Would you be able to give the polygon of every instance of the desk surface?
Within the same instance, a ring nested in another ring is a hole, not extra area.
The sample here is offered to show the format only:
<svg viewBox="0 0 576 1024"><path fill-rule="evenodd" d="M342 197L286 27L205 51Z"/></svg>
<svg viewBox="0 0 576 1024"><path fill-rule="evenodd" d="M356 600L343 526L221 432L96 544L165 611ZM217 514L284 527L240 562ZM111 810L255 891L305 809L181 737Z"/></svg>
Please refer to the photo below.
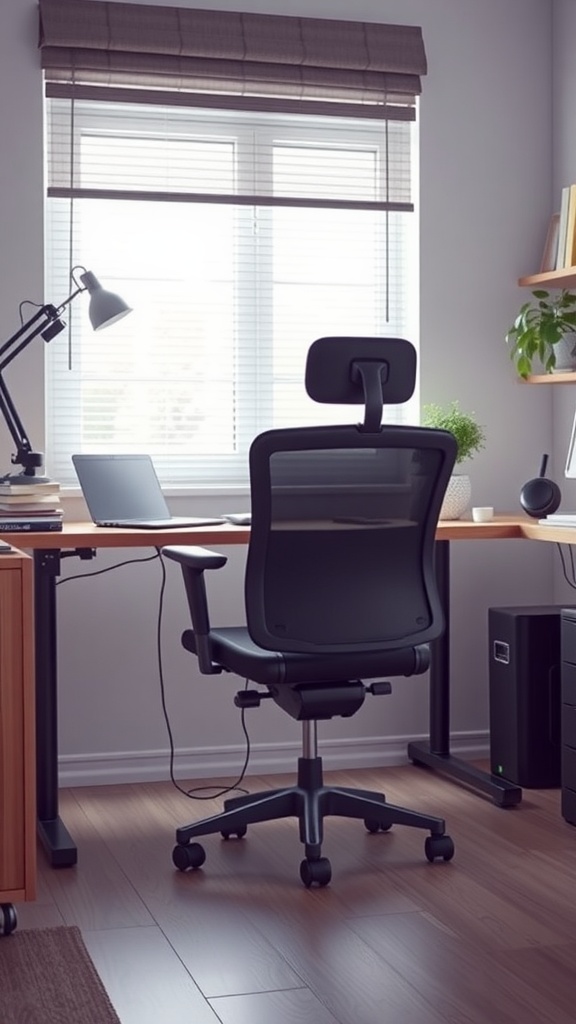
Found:
<svg viewBox="0 0 576 1024"><path fill-rule="evenodd" d="M62 531L44 532L16 532L2 533L0 528L0 537L16 547L24 549L57 549L86 546L98 548L117 547L157 547L169 544L183 544L187 543L213 545L247 544L250 534L250 528L226 524L212 526L158 530L146 530L126 528L97 527L91 522L64 522ZM438 524L436 537L440 540L503 539L523 538L561 543L576 543L576 528L541 526L526 516L510 515L498 515L491 522L477 524L468 519L443 521Z"/></svg>

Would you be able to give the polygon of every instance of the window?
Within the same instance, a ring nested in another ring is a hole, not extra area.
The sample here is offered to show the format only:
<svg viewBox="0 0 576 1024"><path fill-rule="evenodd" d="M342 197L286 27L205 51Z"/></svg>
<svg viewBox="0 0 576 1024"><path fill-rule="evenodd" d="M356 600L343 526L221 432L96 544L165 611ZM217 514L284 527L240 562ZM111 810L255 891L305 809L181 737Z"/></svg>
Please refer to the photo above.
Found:
<svg viewBox="0 0 576 1024"><path fill-rule="evenodd" d="M47 95L47 296L56 303L69 294L71 269L80 264L129 301L135 312L106 331L92 334L80 300L69 307L69 333L47 347L48 470L63 483L74 482L69 455L74 451L148 451L165 485L246 484L248 446L256 433L268 427L357 417L357 411L311 404L304 391L305 355L312 340L325 335L417 335L416 225L411 196L415 163L415 107L427 61L418 27L85 0L39 0L41 53ZM390 419L412 417L410 409L387 409Z"/></svg>

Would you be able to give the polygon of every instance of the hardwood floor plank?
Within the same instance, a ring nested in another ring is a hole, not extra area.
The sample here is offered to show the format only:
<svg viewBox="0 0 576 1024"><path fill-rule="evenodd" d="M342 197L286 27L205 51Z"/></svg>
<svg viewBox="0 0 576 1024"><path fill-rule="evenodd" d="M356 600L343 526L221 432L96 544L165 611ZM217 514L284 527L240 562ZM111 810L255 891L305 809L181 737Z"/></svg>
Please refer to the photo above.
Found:
<svg viewBox="0 0 576 1024"><path fill-rule="evenodd" d="M477 944L468 942L463 934L452 935L424 914L364 918L349 922L350 926L391 966L416 987L424 999L446 1020L465 1021L469 1024L483 1024L486 1020L505 1024L572 1024L574 1012L565 1012L553 992L543 996L529 977L520 978L496 959L491 948L480 951Z"/></svg>
<svg viewBox="0 0 576 1024"><path fill-rule="evenodd" d="M115 929L103 931L83 931L84 942L101 977L122 1024L219 1024L219 1017L202 996L194 982L158 928L141 926L130 929Z"/></svg>
<svg viewBox="0 0 576 1024"><path fill-rule="evenodd" d="M62 818L70 829L78 848L78 866L68 869L50 870L44 875L52 897L66 924L77 924L81 929L119 928L152 925L154 922L142 899L110 853L106 842L95 825L91 823L75 798L74 791L62 790L60 803Z"/></svg>
<svg viewBox="0 0 576 1024"><path fill-rule="evenodd" d="M222 1024L313 1024L339 1024L339 1019L332 1015L316 998L308 989L295 990L211 999L211 1003Z"/></svg>
<svg viewBox="0 0 576 1024"><path fill-rule="evenodd" d="M558 1007L559 1013L565 1014L568 1019L574 1019L576 1002L576 979L574 971L574 965L576 961L576 942L569 945L506 952L503 956L502 963L514 977L516 984L524 985L539 992L541 998L551 1006Z"/></svg>

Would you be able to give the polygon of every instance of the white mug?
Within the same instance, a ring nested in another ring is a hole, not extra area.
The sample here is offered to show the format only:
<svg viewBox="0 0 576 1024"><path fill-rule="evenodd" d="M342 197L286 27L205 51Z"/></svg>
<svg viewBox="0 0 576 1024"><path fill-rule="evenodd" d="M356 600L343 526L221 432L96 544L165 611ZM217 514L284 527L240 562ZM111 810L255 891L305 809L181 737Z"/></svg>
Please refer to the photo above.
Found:
<svg viewBox="0 0 576 1024"><path fill-rule="evenodd" d="M494 508L486 506L487 507L472 507L472 517L474 522L481 523L491 521L494 515Z"/></svg>

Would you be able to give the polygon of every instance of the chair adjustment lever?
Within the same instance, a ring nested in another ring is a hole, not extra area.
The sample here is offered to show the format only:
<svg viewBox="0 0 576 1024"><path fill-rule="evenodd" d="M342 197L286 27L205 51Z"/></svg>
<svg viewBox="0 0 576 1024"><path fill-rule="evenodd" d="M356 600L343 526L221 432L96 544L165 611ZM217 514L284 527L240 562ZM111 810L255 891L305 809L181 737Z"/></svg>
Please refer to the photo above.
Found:
<svg viewBox="0 0 576 1024"><path fill-rule="evenodd" d="M365 689L373 695L388 695L392 693L392 684L388 681L378 681L380 682L375 682L367 686Z"/></svg>
<svg viewBox="0 0 576 1024"><path fill-rule="evenodd" d="M260 706L261 701L272 696L271 692L262 692L254 690L244 690L237 693L234 698L234 703L237 708L248 708Z"/></svg>

